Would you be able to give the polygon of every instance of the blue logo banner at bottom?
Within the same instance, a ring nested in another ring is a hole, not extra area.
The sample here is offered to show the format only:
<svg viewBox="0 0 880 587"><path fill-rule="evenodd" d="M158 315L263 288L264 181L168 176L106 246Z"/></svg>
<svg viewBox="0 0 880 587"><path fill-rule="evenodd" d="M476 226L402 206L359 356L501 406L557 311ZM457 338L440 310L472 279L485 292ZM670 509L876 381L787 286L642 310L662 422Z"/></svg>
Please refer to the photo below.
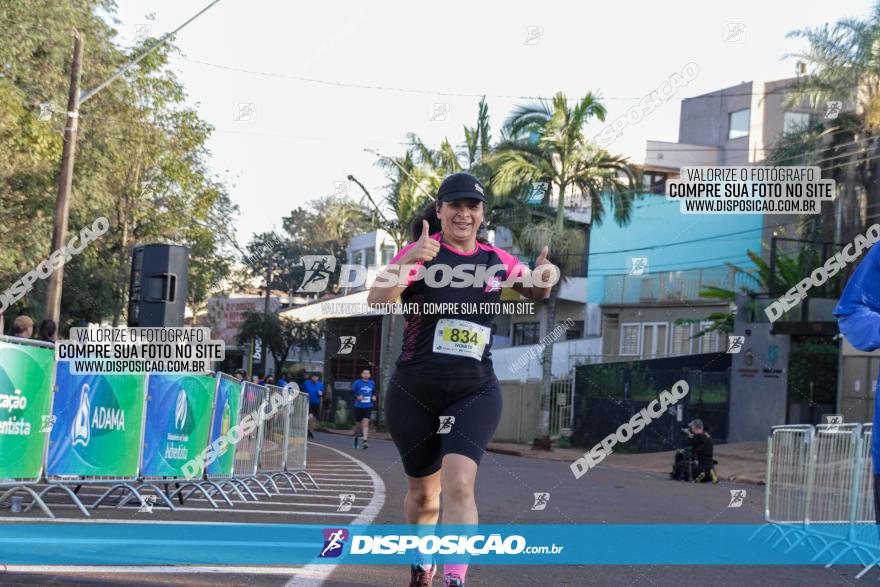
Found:
<svg viewBox="0 0 880 587"><path fill-rule="evenodd" d="M356 526L236 524L85 524L39 523L0 525L0 563L11 565L155 565L209 564L214 565L366 564L410 564L419 553L431 556L436 562L469 562L474 564L655 565L815 565L827 563L825 559L813 560L822 549L838 557L837 564L860 564L860 557L880 555L877 525L871 524L832 524L808 526L758 525L440 525L433 527L401 525L360 525Z"/></svg>

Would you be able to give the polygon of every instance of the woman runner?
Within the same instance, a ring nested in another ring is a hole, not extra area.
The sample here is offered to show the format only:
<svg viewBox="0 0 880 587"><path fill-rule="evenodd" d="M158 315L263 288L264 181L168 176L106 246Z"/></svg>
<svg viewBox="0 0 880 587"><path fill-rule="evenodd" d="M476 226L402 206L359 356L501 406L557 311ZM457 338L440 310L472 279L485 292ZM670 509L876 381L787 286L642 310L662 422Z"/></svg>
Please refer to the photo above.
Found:
<svg viewBox="0 0 880 587"><path fill-rule="evenodd" d="M413 242L402 249L369 291L369 303L389 303L400 297L406 309L423 308L428 312L406 310L402 350L386 396L386 419L390 433L403 462L408 488L403 507L407 524L438 524L442 496L444 524L478 524L478 514L474 498L475 479L480 459L499 422L501 413L501 392L490 358L491 326L496 313L479 304L499 304L502 284L509 279L515 290L533 301L548 298L552 281L541 287L529 286L529 270L513 256L476 237L484 221L486 199L483 186L473 175L458 173L445 178L439 189L437 203L431 203L413 222ZM431 585L436 569L434 562L419 556L411 567L410 587ZM467 564L444 564L445 586L463 587ZM471 275L482 275L466 288L442 281L444 274L457 275L469 265ZM536 264L544 275L559 271L546 260L549 248L545 246ZM466 304L470 310L435 312L440 303L444 310ZM415 274L421 264L424 278Z"/></svg>

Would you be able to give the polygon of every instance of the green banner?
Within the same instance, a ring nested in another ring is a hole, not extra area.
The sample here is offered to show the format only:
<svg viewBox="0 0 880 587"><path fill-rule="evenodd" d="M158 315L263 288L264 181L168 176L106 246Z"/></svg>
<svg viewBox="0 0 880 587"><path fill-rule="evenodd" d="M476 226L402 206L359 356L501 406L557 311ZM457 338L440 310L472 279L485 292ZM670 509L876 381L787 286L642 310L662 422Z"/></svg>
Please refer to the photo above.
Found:
<svg viewBox="0 0 880 587"><path fill-rule="evenodd" d="M51 422L50 411L54 361L54 350L46 348L0 342L0 479L38 479L41 473L43 457Z"/></svg>

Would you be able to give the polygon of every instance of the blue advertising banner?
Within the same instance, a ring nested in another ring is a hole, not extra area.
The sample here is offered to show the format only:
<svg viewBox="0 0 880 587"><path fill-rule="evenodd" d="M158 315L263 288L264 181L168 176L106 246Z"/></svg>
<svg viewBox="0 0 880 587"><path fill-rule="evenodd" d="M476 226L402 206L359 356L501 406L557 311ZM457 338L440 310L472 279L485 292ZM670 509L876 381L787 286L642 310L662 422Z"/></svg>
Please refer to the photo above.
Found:
<svg viewBox="0 0 880 587"><path fill-rule="evenodd" d="M215 459L207 464L207 474L214 476L231 476L233 472L234 458L236 447L236 442L224 442L219 440L228 434L230 429L238 425L239 421L239 409L242 391L242 382L223 374L218 374L217 393L214 413L211 426L210 443L218 447Z"/></svg>
<svg viewBox="0 0 880 587"><path fill-rule="evenodd" d="M47 459L47 475L115 476L133 479L137 477L143 426L146 375L140 374L107 375L103 374L72 374L69 361L59 361L56 365L56 384L52 413L54 417L50 435L50 444Z"/></svg>
<svg viewBox="0 0 880 587"><path fill-rule="evenodd" d="M141 475L145 477L184 477L193 471L183 469L185 464L192 463L207 446L212 410L215 398L216 380L206 376L177 373L150 373L147 380L147 407ZM199 462L195 467L195 477L200 479L204 466Z"/></svg>
<svg viewBox="0 0 880 587"><path fill-rule="evenodd" d="M800 527L780 525L687 524L505 525L437 526L428 531L425 526L389 525L334 526L291 524L95 524L22 524L0 525L0 558L6 565L167 565L190 564L249 565L352 564L409 565L417 549L438 562L468 562L481 565L807 565L819 566L828 560L815 561L816 549L807 541L773 548L768 540L778 539L782 532L798 532ZM874 523L838 528L839 545L875 550L879 545ZM858 553L842 549L837 565L859 564Z"/></svg>

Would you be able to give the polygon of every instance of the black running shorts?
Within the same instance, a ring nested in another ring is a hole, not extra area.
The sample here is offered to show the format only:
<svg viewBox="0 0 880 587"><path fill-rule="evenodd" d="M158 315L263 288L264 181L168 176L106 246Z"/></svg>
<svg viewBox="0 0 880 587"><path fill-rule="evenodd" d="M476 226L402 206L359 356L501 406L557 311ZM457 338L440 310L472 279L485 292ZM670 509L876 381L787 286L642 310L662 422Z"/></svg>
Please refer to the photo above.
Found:
<svg viewBox="0 0 880 587"><path fill-rule="evenodd" d="M425 477L441 469L442 459L446 454L459 454L467 456L478 464L500 420L502 405L500 386L494 374L478 379L441 379L408 373L405 368L398 368L392 376L385 400L387 426L403 462L405 473L412 477Z"/></svg>
<svg viewBox="0 0 880 587"><path fill-rule="evenodd" d="M360 407L354 407L354 412L355 422L359 422L364 419L369 419L371 415L372 407L366 407L362 408Z"/></svg>

